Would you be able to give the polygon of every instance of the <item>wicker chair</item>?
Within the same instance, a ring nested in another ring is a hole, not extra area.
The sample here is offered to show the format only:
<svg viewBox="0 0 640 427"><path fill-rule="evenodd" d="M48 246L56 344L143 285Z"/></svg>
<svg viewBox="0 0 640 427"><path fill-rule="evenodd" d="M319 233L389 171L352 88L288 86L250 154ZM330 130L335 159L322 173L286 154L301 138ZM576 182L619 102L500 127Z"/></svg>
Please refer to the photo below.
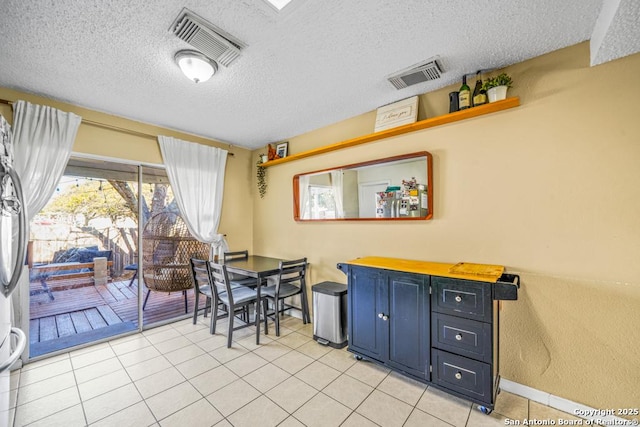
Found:
<svg viewBox="0 0 640 427"><path fill-rule="evenodd" d="M148 290L143 306L144 311L151 291L162 292L183 292L185 299L185 313L189 312L186 290L194 289L191 274L190 258L209 259L209 245L198 241L190 233L184 221L178 214L171 212L162 212L150 218L144 228L143 235L143 266L142 271L144 282Z"/></svg>

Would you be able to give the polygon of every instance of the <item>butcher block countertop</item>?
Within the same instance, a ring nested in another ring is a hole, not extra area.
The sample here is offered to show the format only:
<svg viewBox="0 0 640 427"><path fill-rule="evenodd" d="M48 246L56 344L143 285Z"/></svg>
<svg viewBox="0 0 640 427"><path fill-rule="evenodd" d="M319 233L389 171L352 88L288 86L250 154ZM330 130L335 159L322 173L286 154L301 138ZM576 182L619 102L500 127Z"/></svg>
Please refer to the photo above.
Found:
<svg viewBox="0 0 640 427"><path fill-rule="evenodd" d="M462 262L454 264L392 258L369 256L352 260L346 262L346 264L360 266L378 268L397 271L460 279L493 283L497 282L505 270L503 266L484 264L478 264Z"/></svg>

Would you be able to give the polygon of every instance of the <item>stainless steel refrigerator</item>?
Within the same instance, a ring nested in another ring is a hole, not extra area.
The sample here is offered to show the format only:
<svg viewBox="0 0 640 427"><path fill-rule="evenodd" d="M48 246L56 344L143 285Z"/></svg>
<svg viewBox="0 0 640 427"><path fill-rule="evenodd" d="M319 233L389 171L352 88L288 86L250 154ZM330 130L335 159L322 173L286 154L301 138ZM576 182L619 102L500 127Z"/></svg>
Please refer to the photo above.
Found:
<svg viewBox="0 0 640 427"><path fill-rule="evenodd" d="M19 281L25 259L27 223L26 212L23 195L19 178L13 167L13 149L10 126L2 116L0 116L0 426L8 423L10 404L10 369L18 359L25 348L26 342L25 334L12 324L12 303L11 296Z"/></svg>

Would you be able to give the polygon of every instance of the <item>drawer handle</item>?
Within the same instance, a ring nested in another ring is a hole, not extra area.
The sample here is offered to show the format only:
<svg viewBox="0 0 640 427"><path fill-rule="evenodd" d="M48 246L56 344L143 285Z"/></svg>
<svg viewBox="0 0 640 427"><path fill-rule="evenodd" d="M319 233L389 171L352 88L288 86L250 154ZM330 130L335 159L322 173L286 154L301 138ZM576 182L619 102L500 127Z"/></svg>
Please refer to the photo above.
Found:
<svg viewBox="0 0 640 427"><path fill-rule="evenodd" d="M461 380L462 379L462 375L461 372L458 372L454 375L457 380Z"/></svg>
<svg viewBox="0 0 640 427"><path fill-rule="evenodd" d="M461 341L463 338L461 334L457 334L456 333L455 338L457 341Z"/></svg>
<svg viewBox="0 0 640 427"><path fill-rule="evenodd" d="M386 315L382 313L379 313L378 316L378 318L383 319L385 321L387 321L389 317Z"/></svg>
<svg viewBox="0 0 640 427"><path fill-rule="evenodd" d="M455 300L455 301L459 303L462 302L462 297L460 295L456 295Z"/></svg>

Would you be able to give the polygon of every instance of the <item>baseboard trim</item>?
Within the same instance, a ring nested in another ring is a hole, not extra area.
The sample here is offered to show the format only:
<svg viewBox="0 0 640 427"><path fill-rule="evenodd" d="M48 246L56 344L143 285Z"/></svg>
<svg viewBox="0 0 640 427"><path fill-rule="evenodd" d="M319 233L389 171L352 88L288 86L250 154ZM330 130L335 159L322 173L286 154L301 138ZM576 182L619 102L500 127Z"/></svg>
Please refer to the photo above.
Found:
<svg viewBox="0 0 640 427"><path fill-rule="evenodd" d="M631 420L608 414L606 410L592 408L549 393L545 392L502 378L500 379L500 389L510 393L515 394L564 412L589 421L587 424L614 425L634 425Z"/></svg>

